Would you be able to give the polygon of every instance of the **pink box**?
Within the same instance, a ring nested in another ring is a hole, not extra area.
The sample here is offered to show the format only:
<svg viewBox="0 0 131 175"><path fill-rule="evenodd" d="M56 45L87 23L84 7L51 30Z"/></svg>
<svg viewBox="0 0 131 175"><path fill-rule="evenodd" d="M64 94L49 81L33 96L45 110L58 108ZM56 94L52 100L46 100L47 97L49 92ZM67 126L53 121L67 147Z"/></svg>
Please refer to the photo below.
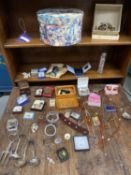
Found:
<svg viewBox="0 0 131 175"><path fill-rule="evenodd" d="M93 106L100 107L101 105L101 99L100 95L99 95L95 93L90 93L88 99L88 104L89 106Z"/></svg>

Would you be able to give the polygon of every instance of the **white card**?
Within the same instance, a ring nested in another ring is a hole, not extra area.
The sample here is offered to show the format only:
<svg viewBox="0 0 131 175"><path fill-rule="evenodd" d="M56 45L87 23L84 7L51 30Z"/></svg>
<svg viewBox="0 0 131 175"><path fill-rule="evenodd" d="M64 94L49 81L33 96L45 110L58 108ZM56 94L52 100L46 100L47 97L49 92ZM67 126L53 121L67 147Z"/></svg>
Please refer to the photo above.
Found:
<svg viewBox="0 0 131 175"><path fill-rule="evenodd" d="M49 106L51 107L55 107L55 99L50 99L49 102Z"/></svg>
<svg viewBox="0 0 131 175"><path fill-rule="evenodd" d="M34 118L35 113L33 112L25 112L23 118L29 120L35 119Z"/></svg>
<svg viewBox="0 0 131 175"><path fill-rule="evenodd" d="M67 66L67 70L72 73L75 74L75 72L74 68L68 65Z"/></svg>
<svg viewBox="0 0 131 175"><path fill-rule="evenodd" d="M80 88L86 88L84 87L88 88L89 78L87 77L82 76L84 77L78 77L77 83L77 87Z"/></svg>
<svg viewBox="0 0 131 175"><path fill-rule="evenodd" d="M83 70L83 74L84 73L91 69L91 67L92 67L90 63L88 63L84 65L82 69Z"/></svg>

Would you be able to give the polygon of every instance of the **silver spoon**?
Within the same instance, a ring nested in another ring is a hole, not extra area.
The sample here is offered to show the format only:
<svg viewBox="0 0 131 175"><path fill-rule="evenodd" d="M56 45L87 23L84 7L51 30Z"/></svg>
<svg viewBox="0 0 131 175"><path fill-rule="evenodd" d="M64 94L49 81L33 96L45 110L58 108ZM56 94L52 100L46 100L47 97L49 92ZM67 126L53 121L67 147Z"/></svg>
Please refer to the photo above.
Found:
<svg viewBox="0 0 131 175"><path fill-rule="evenodd" d="M16 146L16 147L15 151L10 153L10 158L17 159L21 158L20 157L20 155L18 155L18 150L21 140L21 138L19 136L18 142Z"/></svg>
<svg viewBox="0 0 131 175"><path fill-rule="evenodd" d="M31 158L28 162L29 165L34 166L38 166L40 164L40 160L36 155L36 146L34 141L32 140L30 140L29 143L30 146L31 144L33 148L32 153L32 160Z"/></svg>
<svg viewBox="0 0 131 175"><path fill-rule="evenodd" d="M19 158L17 162L15 165L15 166L20 168L21 167L25 166L27 162L26 159L26 152L28 147L28 143L27 143L24 149L23 156L20 160Z"/></svg>

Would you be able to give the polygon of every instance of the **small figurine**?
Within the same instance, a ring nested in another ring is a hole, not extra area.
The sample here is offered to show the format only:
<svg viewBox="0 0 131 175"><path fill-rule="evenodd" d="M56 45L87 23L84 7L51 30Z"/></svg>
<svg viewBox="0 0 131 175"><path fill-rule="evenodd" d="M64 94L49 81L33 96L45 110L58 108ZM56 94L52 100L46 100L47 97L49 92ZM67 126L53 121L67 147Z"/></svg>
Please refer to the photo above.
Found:
<svg viewBox="0 0 131 175"><path fill-rule="evenodd" d="M97 72L101 74L103 73L103 71L106 59L107 53L102 53L100 59L98 68Z"/></svg>

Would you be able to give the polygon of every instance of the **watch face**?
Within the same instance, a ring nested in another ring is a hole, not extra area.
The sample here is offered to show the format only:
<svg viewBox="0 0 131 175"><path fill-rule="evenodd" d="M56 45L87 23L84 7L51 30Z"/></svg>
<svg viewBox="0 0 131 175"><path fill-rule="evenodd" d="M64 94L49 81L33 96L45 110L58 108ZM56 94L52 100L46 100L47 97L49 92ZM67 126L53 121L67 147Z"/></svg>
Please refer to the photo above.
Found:
<svg viewBox="0 0 131 175"><path fill-rule="evenodd" d="M73 119L78 120L81 118L80 114L75 112L72 112L70 115Z"/></svg>
<svg viewBox="0 0 131 175"><path fill-rule="evenodd" d="M89 150L90 149L89 144L88 137L86 136L74 136L74 143L75 149L76 151L80 151Z"/></svg>
<svg viewBox="0 0 131 175"><path fill-rule="evenodd" d="M57 151L57 155L61 162L63 162L69 159L69 156L67 151L66 148L62 148L58 150Z"/></svg>

